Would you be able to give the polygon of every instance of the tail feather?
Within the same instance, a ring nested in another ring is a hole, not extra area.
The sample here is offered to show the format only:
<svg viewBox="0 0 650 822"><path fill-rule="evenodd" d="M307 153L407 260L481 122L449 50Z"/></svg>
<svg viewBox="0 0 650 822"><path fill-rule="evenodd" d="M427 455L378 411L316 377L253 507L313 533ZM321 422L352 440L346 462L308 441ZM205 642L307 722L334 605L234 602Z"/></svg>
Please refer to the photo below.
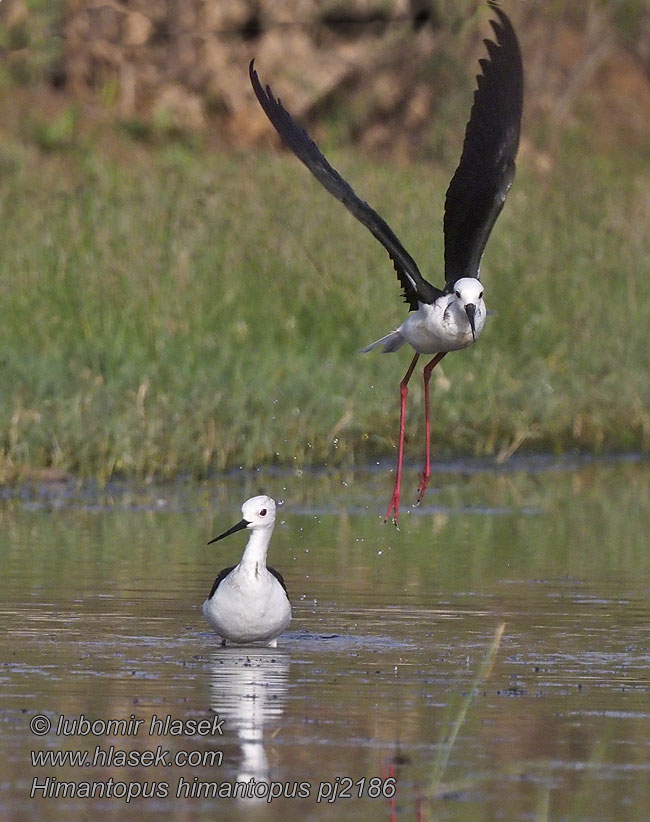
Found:
<svg viewBox="0 0 650 822"><path fill-rule="evenodd" d="M397 329L365 347L359 353L366 353L375 348L383 345L383 353L391 353L396 351L405 343L405 339Z"/></svg>

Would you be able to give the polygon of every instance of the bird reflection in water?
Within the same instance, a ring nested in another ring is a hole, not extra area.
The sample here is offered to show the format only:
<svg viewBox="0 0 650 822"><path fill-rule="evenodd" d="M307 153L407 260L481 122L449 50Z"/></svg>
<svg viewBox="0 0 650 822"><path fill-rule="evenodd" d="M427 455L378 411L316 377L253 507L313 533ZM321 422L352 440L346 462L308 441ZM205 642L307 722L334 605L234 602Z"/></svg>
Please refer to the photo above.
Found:
<svg viewBox="0 0 650 822"><path fill-rule="evenodd" d="M211 656L210 675L210 705L213 711L223 718L226 731L236 732L241 746L242 757L237 776L237 781L247 781L253 778L257 781L270 781L270 769L266 746L269 734L279 723L285 709L290 663L289 653L264 648L243 650L235 647L222 648Z"/></svg>

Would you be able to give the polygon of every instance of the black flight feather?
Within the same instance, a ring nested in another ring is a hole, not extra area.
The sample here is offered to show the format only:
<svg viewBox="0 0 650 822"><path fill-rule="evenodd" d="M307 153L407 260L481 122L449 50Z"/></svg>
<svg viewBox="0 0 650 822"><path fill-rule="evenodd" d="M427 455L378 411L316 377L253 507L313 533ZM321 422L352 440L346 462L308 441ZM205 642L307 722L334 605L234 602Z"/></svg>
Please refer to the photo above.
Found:
<svg viewBox="0 0 650 822"><path fill-rule="evenodd" d="M248 70L252 87L266 115L284 142L306 166L321 184L353 214L375 236L388 252L403 290L404 298L411 310L417 310L419 302L431 303L444 292L433 286L422 277L415 262L405 249L390 227L374 209L358 197L352 188L329 163L306 131L297 124L268 85L263 89L252 59Z"/></svg>
<svg viewBox="0 0 650 822"><path fill-rule="evenodd" d="M477 88L466 132L461 159L446 194L444 223L446 292L460 277L478 277L480 260L491 230L500 212L514 177L523 105L523 70L518 42L510 21L494 0L487 2L499 21L490 20L497 42L485 40L488 57L479 60L482 72L477 78ZM330 164L306 131L296 123L269 86L262 87L252 59L249 70L252 87L266 115L284 142L307 167L320 183L362 223L388 251L410 310L417 310L419 302L432 303L445 292L423 278L416 264L387 223L372 207L358 197L352 188Z"/></svg>
<svg viewBox="0 0 650 822"><path fill-rule="evenodd" d="M515 160L518 149L523 102L523 71L521 55L516 35L509 19L494 0L490 0L489 5L499 19L490 21L497 41L484 40L489 57L479 60L482 71L477 77L477 84L469 121L467 125L461 159L446 194L444 224L445 276L448 291L452 289L455 282L462 277L478 277L481 258L490 233L503 205L515 175Z"/></svg>

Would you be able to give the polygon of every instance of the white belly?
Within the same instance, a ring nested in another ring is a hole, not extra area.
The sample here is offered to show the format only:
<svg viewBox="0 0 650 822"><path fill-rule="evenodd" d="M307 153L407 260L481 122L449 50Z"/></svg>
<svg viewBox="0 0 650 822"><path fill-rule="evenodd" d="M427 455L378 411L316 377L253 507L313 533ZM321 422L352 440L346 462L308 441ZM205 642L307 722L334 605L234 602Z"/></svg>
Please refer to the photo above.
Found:
<svg viewBox="0 0 650 822"><path fill-rule="evenodd" d="M250 576L234 571L221 583L212 597L204 602L202 611L207 621L221 637L232 642L241 644L257 642L270 642L288 628L291 618L291 607L285 591L277 580L265 568L256 575Z"/></svg>
<svg viewBox="0 0 650 822"><path fill-rule="evenodd" d="M434 305L420 304L418 310L410 314L399 328L399 332L416 351L423 354L432 354L463 349L471 345L474 341L470 324L465 311L448 309L441 301ZM477 307L475 318L476 338L481 334L485 320L485 310Z"/></svg>

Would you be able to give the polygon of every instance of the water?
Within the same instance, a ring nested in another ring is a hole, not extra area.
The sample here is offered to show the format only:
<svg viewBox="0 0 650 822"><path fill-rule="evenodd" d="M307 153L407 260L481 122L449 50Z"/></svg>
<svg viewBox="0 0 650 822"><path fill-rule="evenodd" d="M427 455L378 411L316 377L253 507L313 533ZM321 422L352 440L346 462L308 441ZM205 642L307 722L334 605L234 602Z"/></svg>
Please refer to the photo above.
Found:
<svg viewBox="0 0 650 822"><path fill-rule="evenodd" d="M53 483L6 493L0 508L0 559L3 571L2 630L0 637L0 818L14 820L100 819L265 820L642 820L650 815L650 558L648 548L650 465L639 461L561 463L545 460L513 462L495 471L471 462L448 466L433 477L427 504L402 515L400 532L380 519L391 492L388 469L344 475L323 473L237 475L205 485L136 489L117 485L101 491ZM240 534L209 548L207 540L239 519L241 501L262 490L283 501L271 547L271 562L284 573L295 610L292 625L275 650L220 648L199 609L219 568L237 561L246 537ZM108 734L56 735L61 715L66 720L124 720ZM84 765L33 764L30 751L88 751ZM59 781L96 794L94 799L53 795ZM118 751L153 752L138 764L121 763ZM228 798L226 794L256 785L261 798ZM30 721L52 723L42 737L30 730ZM415 494L417 474L408 472L403 492ZM220 798L196 795L203 790L221 790Z"/></svg>

